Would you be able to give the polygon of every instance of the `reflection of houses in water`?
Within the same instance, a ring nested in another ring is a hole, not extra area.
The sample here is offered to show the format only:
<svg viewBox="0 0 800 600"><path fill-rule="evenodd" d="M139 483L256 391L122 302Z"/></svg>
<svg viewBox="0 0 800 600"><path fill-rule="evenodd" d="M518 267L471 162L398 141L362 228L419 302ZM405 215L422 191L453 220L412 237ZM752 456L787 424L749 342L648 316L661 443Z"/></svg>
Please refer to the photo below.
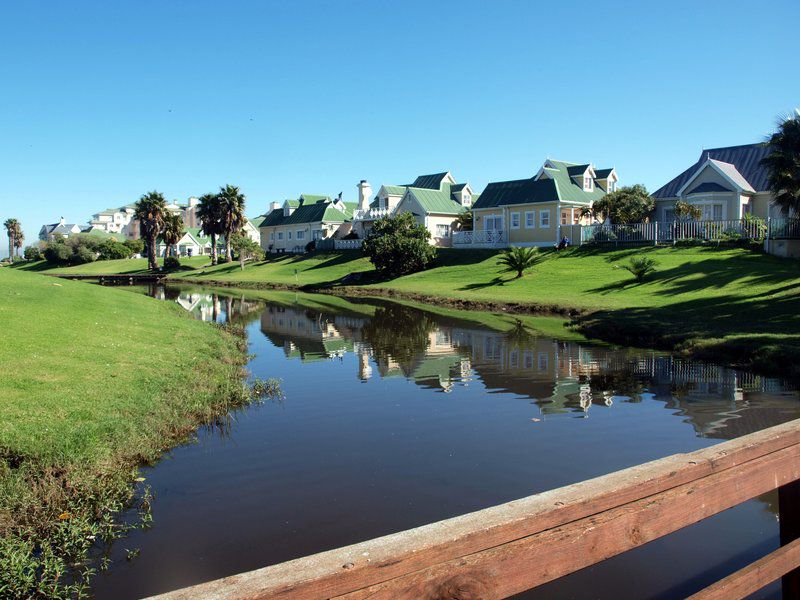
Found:
<svg viewBox="0 0 800 600"><path fill-rule="evenodd" d="M313 360L341 358L348 352L353 352L360 337L360 328L366 322L366 318L338 315L334 316L299 308L291 308L270 304L261 314L261 331L275 345L283 348L287 357L297 357L304 361Z"/></svg>
<svg viewBox="0 0 800 600"><path fill-rule="evenodd" d="M152 295L160 299L172 299L178 304L197 318L204 321L215 322L223 315L225 323L235 323L246 319L256 311L263 307L263 302L250 300L243 297L235 298L230 295L220 295L213 293L190 290L181 290L172 298L168 297L169 295L161 285Z"/></svg>
<svg viewBox="0 0 800 600"><path fill-rule="evenodd" d="M653 351L613 349L541 337L523 331L501 332L464 326L465 321L424 316L435 325L421 331L407 332L388 318L383 330L367 317L326 314L297 307L290 308L270 305L261 317L261 331L289 356L297 356L304 360L340 357L350 351L357 356L357 375L363 382L375 377L406 377L424 388L450 392L478 378L489 392L510 393L533 400L543 414L576 413L587 415L592 406L607 408L621 402L637 402L646 396L664 402L666 407L686 415L701 436L730 438L800 416L800 402L796 414L791 405L775 399L775 410L769 409L767 395L784 390L782 382L718 366L684 361ZM372 330L365 336L368 323Z"/></svg>
<svg viewBox="0 0 800 600"><path fill-rule="evenodd" d="M215 321L217 317L221 312L222 308L220 300L218 296L207 293L191 292L182 293L175 301L186 310L204 321Z"/></svg>

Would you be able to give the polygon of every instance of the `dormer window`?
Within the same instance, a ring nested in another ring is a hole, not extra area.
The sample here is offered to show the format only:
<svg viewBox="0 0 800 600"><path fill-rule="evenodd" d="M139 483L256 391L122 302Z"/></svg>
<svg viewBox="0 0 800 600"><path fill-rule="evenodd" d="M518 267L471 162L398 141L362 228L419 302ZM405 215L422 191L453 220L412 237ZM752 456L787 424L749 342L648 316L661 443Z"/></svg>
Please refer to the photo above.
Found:
<svg viewBox="0 0 800 600"><path fill-rule="evenodd" d="M612 180L610 182L609 180L608 191L610 193L615 192L617 189L617 182Z"/></svg>
<svg viewBox="0 0 800 600"><path fill-rule="evenodd" d="M583 187L584 191L592 191L593 189L593 179L592 177L588 175L584 175L583 183Z"/></svg>
<svg viewBox="0 0 800 600"><path fill-rule="evenodd" d="M469 192L464 192L462 198L462 204L465 206L470 206L471 204L471 196Z"/></svg>

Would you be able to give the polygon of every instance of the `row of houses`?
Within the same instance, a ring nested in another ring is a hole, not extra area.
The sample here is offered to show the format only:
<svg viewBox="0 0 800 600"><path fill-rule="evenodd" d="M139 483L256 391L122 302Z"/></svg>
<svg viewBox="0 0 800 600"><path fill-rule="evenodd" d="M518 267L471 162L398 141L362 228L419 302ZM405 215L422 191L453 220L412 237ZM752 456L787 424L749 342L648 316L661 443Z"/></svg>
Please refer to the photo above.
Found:
<svg viewBox="0 0 800 600"><path fill-rule="evenodd" d="M38 238L43 241L51 241L58 238L67 238L72 235L83 234L115 239L119 241L138 239L141 237L139 223L134 217L135 204L127 204L120 207L107 209L93 215L88 224L83 225L72 223L67 223L63 217L57 223L42 225ZM211 238L203 233L197 211L199 199L191 196L186 203L172 202L166 205L167 210L182 217L185 228L183 236L175 246L176 253L182 256L210 255L212 246ZM248 219L242 231L256 242L261 242L260 233L256 225L263 219ZM160 241L157 246L159 257L166 254L166 244ZM224 244L224 238L217 241L220 249Z"/></svg>
<svg viewBox="0 0 800 600"><path fill-rule="evenodd" d="M620 185L616 168L601 168L589 163L577 163L547 159L532 176L516 180L492 182L478 195L468 182L459 183L450 171L418 176L409 184L382 184L376 194L366 179L357 183L358 203L352 203L319 195L303 194L299 198L272 204L258 224L263 250L274 253L303 251L310 241L332 240L336 247L351 247L367 236L378 218L409 212L430 232L432 244L443 247L454 246L476 247L505 245L548 246L558 242L562 225L590 225L592 220L584 210ZM675 221L675 205L678 199L701 208L702 220L717 221L743 219L747 214L764 219L781 215L767 186L767 171L760 163L769 150L762 143L704 150L694 163L652 194L656 207L650 220ZM458 231L459 216L468 210L473 214L473 231Z"/></svg>

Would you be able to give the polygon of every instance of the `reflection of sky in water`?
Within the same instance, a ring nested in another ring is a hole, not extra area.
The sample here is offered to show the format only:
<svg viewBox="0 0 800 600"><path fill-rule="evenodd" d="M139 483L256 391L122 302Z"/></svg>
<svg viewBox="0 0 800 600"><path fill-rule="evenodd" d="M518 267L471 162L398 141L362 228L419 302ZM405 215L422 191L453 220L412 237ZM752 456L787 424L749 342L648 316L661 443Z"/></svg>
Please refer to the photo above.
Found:
<svg viewBox="0 0 800 600"><path fill-rule="evenodd" d="M779 381L715 366L685 361L654 351L611 348L555 339L518 326L503 333L482 326L471 313L448 312L448 316L378 300L355 301L279 293L275 302L248 299L236 290L226 293L156 288L156 296L178 303L200 318L247 327L253 377L280 377L286 402L252 407L235 415L225 436L210 430L200 431L199 443L178 448L145 474L156 494L155 525L149 532L137 532L113 549L114 567L93 586L99 597L137 597L248 570L446 518L596 476L678 452L686 452L799 417L798 396ZM777 545L774 495L769 495L529 594L541 598L584 597L587 589L597 598L682 597L754 560ZM131 563L125 562L122 546L142 548L141 556Z"/></svg>

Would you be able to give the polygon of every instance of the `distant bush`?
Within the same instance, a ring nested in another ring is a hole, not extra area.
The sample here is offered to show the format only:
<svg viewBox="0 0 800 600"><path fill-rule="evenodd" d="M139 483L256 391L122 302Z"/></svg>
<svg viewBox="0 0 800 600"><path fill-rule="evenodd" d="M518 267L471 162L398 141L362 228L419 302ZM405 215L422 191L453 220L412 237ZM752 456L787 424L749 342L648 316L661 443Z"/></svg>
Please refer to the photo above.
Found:
<svg viewBox="0 0 800 600"><path fill-rule="evenodd" d="M430 232L422 225L418 224L412 213L402 213L392 217L385 217L377 220L370 233L363 243L362 250L382 276L391 278L423 270L429 266L436 256L436 249L429 244Z"/></svg>
<svg viewBox="0 0 800 600"><path fill-rule="evenodd" d="M174 270L179 269L181 265L180 261L177 257L173 256L169 256L164 259L164 269L169 270Z"/></svg>
<svg viewBox="0 0 800 600"><path fill-rule="evenodd" d="M622 268L632 273L638 283L642 283L646 276L656 270L657 263L654 259L644 256L639 257L633 257L627 265L623 265Z"/></svg>
<svg viewBox="0 0 800 600"><path fill-rule="evenodd" d="M305 247L305 251L308 253L310 252L314 252L316 248L316 240L312 240L307 243Z"/></svg>
<svg viewBox="0 0 800 600"><path fill-rule="evenodd" d="M143 254L145 246L143 239L134 239L132 240L126 240L122 242L129 250L131 256L138 254Z"/></svg>
<svg viewBox="0 0 800 600"><path fill-rule="evenodd" d="M46 243L43 254L48 263L55 265L61 265L68 264L73 253L72 248L68 246L63 240L57 240Z"/></svg>
<svg viewBox="0 0 800 600"><path fill-rule="evenodd" d="M24 250L23 256L26 260L35 261L42 260L43 257L41 249L37 246L27 246Z"/></svg>
<svg viewBox="0 0 800 600"><path fill-rule="evenodd" d="M74 250L68 262L73 265L83 264L93 262L96 258L96 252L85 246L77 246Z"/></svg>
<svg viewBox="0 0 800 600"><path fill-rule="evenodd" d="M98 260L112 260L129 258L134 254L131 250L128 245L111 238L101 241L97 248L98 254Z"/></svg>

